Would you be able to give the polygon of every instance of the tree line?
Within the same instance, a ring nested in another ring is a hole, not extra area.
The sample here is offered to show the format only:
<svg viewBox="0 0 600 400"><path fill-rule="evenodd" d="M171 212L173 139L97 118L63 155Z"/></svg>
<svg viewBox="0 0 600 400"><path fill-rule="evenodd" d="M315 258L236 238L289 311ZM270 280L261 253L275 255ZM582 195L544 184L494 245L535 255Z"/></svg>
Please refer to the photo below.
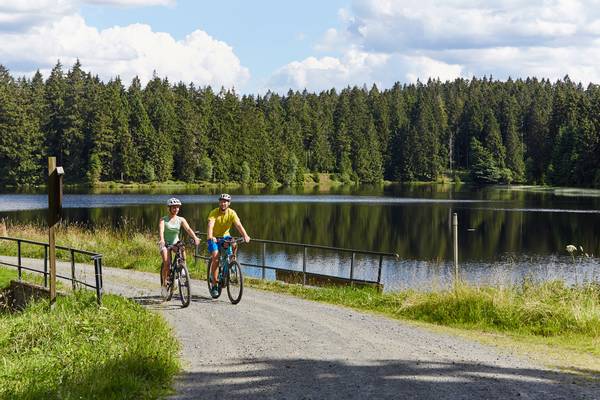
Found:
<svg viewBox="0 0 600 400"><path fill-rule="evenodd" d="M232 89L213 90L210 86L200 87L155 76L144 87L136 76L127 88L118 76L106 82L84 70L78 60L67 72L58 61L45 81L39 70L30 78L14 78L5 67L0 66L0 183L4 186L35 185L45 181L48 156L57 156L59 165L64 165L67 182L129 181L144 182L169 180L284 184L291 185L303 182L305 173L335 173L341 181L375 183L384 179L398 181L434 181L454 171L467 171L474 181L482 183L526 183L600 187L600 86L593 84L584 87L566 77L553 83L546 79L532 78L502 81L486 77L448 81L430 80L413 84L401 84L382 90L376 86L326 90L319 93L291 91L284 95L269 92L264 95L239 95Z"/></svg>

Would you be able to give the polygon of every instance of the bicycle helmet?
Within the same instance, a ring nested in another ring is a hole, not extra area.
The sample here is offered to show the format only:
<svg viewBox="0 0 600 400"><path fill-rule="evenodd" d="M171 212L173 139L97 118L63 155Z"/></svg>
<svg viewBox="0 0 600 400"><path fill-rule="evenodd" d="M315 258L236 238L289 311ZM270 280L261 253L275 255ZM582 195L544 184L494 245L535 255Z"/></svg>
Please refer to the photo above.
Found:
<svg viewBox="0 0 600 400"><path fill-rule="evenodd" d="M219 200L220 202L220 200L224 200L230 202L231 202L231 196L229 194L225 193L224 193L220 195Z"/></svg>
<svg viewBox="0 0 600 400"><path fill-rule="evenodd" d="M171 207L172 206L181 206L182 204L180 200L176 198L170 198L167 202L167 206Z"/></svg>

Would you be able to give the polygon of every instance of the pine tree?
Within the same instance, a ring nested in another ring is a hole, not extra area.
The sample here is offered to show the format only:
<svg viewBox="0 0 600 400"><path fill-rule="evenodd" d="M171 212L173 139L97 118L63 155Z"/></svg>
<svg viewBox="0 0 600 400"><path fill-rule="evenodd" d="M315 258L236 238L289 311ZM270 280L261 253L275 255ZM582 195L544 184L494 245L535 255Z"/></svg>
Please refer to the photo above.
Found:
<svg viewBox="0 0 600 400"><path fill-rule="evenodd" d="M109 81L106 87L107 95L109 99L109 111L111 118L111 129L114 135L114 140L117 145L113 146L112 163L112 175L111 179L124 180L132 179L139 175L141 160L138 152L138 148L134 145L134 141L131 133L129 129L129 106L127 98L127 94L120 79L119 78Z"/></svg>
<svg viewBox="0 0 600 400"><path fill-rule="evenodd" d="M135 163L132 163L130 173L132 178L137 181L150 181L152 177L156 178L156 166L160 161L159 154L161 150L159 141L151 124L142 99L141 85L139 79L135 76L128 90L129 116L129 127L133 141L133 147L137 149L139 157L134 158Z"/></svg>
<svg viewBox="0 0 600 400"><path fill-rule="evenodd" d="M82 67L78 59L71 69L67 74L64 98L64 106L61 114L59 118L63 121L63 128L60 146L61 150L58 155L57 163L64 166L66 176L74 180L80 181L84 178L87 165L87 149L84 131L85 106L84 102L86 81L89 78L81 68Z"/></svg>
<svg viewBox="0 0 600 400"><path fill-rule="evenodd" d="M153 139L153 144L156 148L152 163L156 177L160 181L165 181L172 178L174 163L175 151L179 142L180 138L176 129L176 121L174 97L167 79L162 80L156 76L150 80L143 91L144 106L147 112L148 117L153 127L154 138Z"/></svg>
<svg viewBox="0 0 600 400"><path fill-rule="evenodd" d="M26 127L24 117L24 111L16 100L18 93L17 85L5 67L0 65L0 183L13 186L28 183L24 174L26 172L34 166L30 165L29 154L29 149L22 149L21 145L25 144L23 138L27 138ZM21 165L23 161L27 164L25 166Z"/></svg>
<svg viewBox="0 0 600 400"><path fill-rule="evenodd" d="M513 182L524 182L525 178L525 170L523 144L518 131L518 112L517 110L518 106L515 97L511 95L505 95L501 103L499 115L500 115L500 128L503 140L506 147L505 165L511 172Z"/></svg>
<svg viewBox="0 0 600 400"><path fill-rule="evenodd" d="M51 72L49 77L46 82L45 88L45 92L47 116L45 120L45 125L43 130L46 132L48 156L54 156L60 158L63 152L64 143L63 138L63 134L65 127L64 115L65 102L66 84L61 63L57 62ZM70 177L65 179L69 181Z"/></svg>

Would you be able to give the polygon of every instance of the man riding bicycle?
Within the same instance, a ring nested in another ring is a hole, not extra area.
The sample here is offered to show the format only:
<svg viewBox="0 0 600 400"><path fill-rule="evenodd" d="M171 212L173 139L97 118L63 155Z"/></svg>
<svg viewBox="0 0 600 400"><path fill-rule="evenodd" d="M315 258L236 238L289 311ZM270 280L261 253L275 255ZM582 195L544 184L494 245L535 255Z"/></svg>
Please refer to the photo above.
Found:
<svg viewBox="0 0 600 400"><path fill-rule="evenodd" d="M212 290L214 296L218 296L219 291L218 284L218 259L219 249L225 241L231 238L229 230L233 224L243 237L245 242L250 242L250 238L246 232L237 214L233 209L229 208L231 200L231 195L224 193L219 196L219 207L212 210L208 215L207 240L208 251L211 256L211 264L210 269L213 283L215 283ZM229 246L228 251L231 251L231 246Z"/></svg>
<svg viewBox="0 0 600 400"><path fill-rule="evenodd" d="M159 222L159 250L162 258L161 279L162 284L161 295L166 298L167 292L167 281L169 274L169 265L171 257L171 251L169 247L178 242L181 226L193 238L196 246L200 243L200 239L195 234L189 225L185 218L178 216L179 211L182 204L178 198L172 198L167 201L167 205L169 210L169 215L161 218ZM185 261L185 249L183 249L183 255Z"/></svg>

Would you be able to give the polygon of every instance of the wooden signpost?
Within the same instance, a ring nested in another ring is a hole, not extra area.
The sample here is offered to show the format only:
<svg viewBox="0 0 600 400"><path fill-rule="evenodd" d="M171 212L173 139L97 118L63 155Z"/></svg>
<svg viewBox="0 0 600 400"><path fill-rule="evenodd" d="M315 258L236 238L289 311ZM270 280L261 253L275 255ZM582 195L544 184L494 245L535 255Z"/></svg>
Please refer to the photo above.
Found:
<svg viewBox="0 0 600 400"><path fill-rule="evenodd" d="M51 307L56 301L56 254L55 231L56 224L60 221L62 212L62 203L63 179L64 171L62 167L56 167L56 157L48 157L48 215L49 237L49 252L50 298Z"/></svg>

